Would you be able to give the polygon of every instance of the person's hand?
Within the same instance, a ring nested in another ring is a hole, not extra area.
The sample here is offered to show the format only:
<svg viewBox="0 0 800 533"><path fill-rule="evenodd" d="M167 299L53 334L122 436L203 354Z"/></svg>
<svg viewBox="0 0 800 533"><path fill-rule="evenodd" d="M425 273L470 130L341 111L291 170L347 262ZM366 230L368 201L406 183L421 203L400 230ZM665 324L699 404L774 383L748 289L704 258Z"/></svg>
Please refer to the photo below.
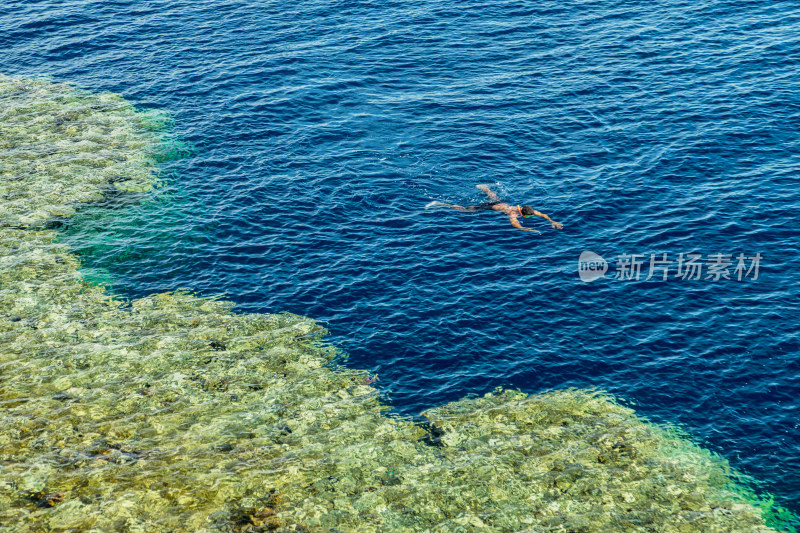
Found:
<svg viewBox="0 0 800 533"><path fill-rule="evenodd" d="M556 229L561 229L563 228L563 224L558 222L552 221L552 227Z"/></svg>

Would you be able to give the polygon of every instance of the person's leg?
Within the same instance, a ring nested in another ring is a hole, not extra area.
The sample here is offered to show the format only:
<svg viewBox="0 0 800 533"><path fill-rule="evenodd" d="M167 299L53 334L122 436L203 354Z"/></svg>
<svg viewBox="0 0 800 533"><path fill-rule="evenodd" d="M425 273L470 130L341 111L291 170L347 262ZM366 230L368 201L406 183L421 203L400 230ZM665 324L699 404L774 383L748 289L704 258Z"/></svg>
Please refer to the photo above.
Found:
<svg viewBox="0 0 800 533"><path fill-rule="evenodd" d="M476 186L481 191L485 192L491 201L499 201L499 198L495 192L491 191L491 190L488 185L481 184Z"/></svg>
<svg viewBox="0 0 800 533"><path fill-rule="evenodd" d="M470 206L466 207L455 204L449 204L437 201L433 201L426 205L430 206L437 205L455 209L462 211L475 211L480 210L485 208L482 206Z"/></svg>

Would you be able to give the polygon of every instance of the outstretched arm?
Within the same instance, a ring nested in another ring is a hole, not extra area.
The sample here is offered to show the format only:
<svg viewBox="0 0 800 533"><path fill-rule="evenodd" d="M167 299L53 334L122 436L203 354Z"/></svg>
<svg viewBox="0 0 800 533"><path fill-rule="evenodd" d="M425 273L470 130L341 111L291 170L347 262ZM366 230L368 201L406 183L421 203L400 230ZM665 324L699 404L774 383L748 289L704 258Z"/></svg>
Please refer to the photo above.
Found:
<svg viewBox="0 0 800 533"><path fill-rule="evenodd" d="M516 216L512 214L513 215L509 215L509 219L512 225L516 228L520 229L524 231L534 231L538 233L542 233L540 231L535 229L526 227L521 224Z"/></svg>
<svg viewBox="0 0 800 533"><path fill-rule="evenodd" d="M561 223L554 221L547 215L538 211L534 210L533 213L534 215L539 216L551 222L553 228L562 229L563 225Z"/></svg>

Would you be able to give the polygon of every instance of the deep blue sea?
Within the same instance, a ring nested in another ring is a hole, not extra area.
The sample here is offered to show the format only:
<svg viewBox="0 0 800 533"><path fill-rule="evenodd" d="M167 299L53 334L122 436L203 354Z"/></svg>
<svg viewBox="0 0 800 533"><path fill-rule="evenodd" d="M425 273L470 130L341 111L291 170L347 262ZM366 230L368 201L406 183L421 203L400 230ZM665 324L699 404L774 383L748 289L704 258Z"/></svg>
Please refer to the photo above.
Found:
<svg viewBox="0 0 800 533"><path fill-rule="evenodd" d="M153 201L87 209L66 227L63 239L81 253L88 274L128 299L188 286L202 295L224 294L243 312L294 312L325 322L336 345L349 354L348 365L373 371L392 406L405 415L502 385L532 392L569 386L605 388L652 420L676 424L773 491L784 504L800 512L800 229L800 3L793 1L551 1L467 0L345 1L5 0L0 10L0 72L17 76L47 75L95 91L115 91L143 107L170 112L176 137L194 146L193 155L164 167L165 185ZM518 231L501 212L424 208L432 200L471 206L487 199L475 186L485 182L510 204L529 204L565 225L558 231L541 219L523 221L543 233ZM579 275L579 256L589 250L608 261L606 276L587 283Z"/></svg>

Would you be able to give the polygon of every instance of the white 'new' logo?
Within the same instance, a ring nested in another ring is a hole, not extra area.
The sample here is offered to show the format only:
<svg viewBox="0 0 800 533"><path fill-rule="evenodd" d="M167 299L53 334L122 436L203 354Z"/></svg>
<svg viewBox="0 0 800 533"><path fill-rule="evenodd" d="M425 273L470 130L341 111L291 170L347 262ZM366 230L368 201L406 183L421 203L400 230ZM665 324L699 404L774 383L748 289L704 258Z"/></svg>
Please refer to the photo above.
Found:
<svg viewBox="0 0 800 533"><path fill-rule="evenodd" d="M600 278L604 276L608 269L608 264L603 257L590 251L585 251L580 254L578 265L578 271L580 279L585 282L589 282Z"/></svg>

